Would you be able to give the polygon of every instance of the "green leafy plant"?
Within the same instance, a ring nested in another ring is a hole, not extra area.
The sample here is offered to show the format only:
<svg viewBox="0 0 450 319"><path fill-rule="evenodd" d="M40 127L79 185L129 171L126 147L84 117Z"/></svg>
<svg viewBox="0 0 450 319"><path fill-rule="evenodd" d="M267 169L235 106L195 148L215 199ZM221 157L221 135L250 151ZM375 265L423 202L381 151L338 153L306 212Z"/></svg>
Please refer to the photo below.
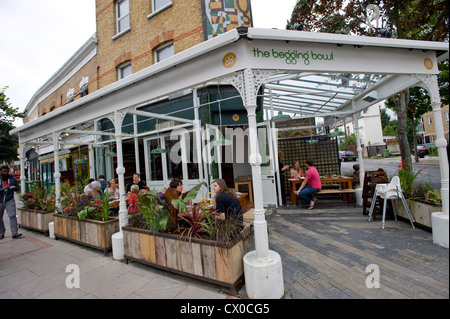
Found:
<svg viewBox="0 0 450 319"><path fill-rule="evenodd" d="M136 203L139 209L139 213L135 213L132 215L142 215L145 220L145 224L147 229L153 232L167 231L171 227L171 223L169 218L169 214L167 208L161 205L158 201L158 194L153 189L148 192L140 195L139 201ZM139 222L140 218L137 216L133 218L135 224L136 223ZM141 226L143 224L140 222Z"/></svg>
<svg viewBox="0 0 450 319"><path fill-rule="evenodd" d="M198 193L202 186L208 187L208 186L205 182L201 182L195 186L188 191L187 195L181 198L172 200L172 204L180 213L184 213L186 210L187 202L193 199L195 199Z"/></svg>
<svg viewBox="0 0 450 319"><path fill-rule="evenodd" d="M403 160L399 166L398 175L400 179L401 183L402 190L406 197L411 197L413 193L413 190L414 182L419 174L421 174L423 170L419 169L416 173L413 169L409 169L408 165L407 165Z"/></svg>
<svg viewBox="0 0 450 319"><path fill-rule="evenodd" d="M49 194L48 190L43 187L32 186L30 191L25 192L25 194L20 196L20 199L24 207L28 209L36 209L44 211L50 211L55 210L56 206L54 192Z"/></svg>

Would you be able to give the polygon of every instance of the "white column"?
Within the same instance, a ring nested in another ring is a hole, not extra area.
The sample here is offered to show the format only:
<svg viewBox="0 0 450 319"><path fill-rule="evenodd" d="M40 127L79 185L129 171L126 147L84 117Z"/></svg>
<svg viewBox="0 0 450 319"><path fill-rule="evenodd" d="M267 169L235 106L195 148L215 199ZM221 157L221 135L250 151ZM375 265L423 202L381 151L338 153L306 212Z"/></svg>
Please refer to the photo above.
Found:
<svg viewBox="0 0 450 319"><path fill-rule="evenodd" d="M364 168L362 150L360 138L360 133L358 117L358 113L354 113L353 116L353 121L354 129L356 136L356 140L358 159L359 164L360 168L359 172L360 186L356 191L355 195L358 206L362 206L363 201L362 198L362 191L364 183L364 172L365 172Z"/></svg>
<svg viewBox="0 0 450 319"><path fill-rule="evenodd" d="M441 109L441 103L438 83L436 75L417 75L416 77L422 81L429 93L431 97L434 119L436 135L436 140L435 144L438 149L438 153L441 177L441 192L443 211L432 213L433 242L445 248L449 248L449 168L446 148L447 144L444 133Z"/></svg>
<svg viewBox="0 0 450 319"><path fill-rule="evenodd" d="M54 172L55 186L56 206L58 210L61 210L61 185L60 181L61 175L59 167L59 148L60 144L59 142L60 132L54 132L53 134L54 156Z"/></svg>
<svg viewBox="0 0 450 319"><path fill-rule="evenodd" d="M133 115L133 125L134 139L135 157L135 165L136 167L135 172L139 174L141 174L140 167L139 148L139 143L137 135L138 134L137 115Z"/></svg>
<svg viewBox="0 0 450 319"><path fill-rule="evenodd" d="M89 159L89 170L90 178L96 178L95 169L95 155L93 145L88 145Z"/></svg>
<svg viewBox="0 0 450 319"><path fill-rule="evenodd" d="M253 299L270 299L281 298L284 294L284 288L281 258L279 254L273 251L269 250L267 223L265 219L265 213L263 205L263 194L261 176L261 158L258 147L258 141L256 121L257 93L264 81L272 73L255 71L247 69L227 79L227 81L236 87L241 95L248 114L249 132L249 147L250 151L249 162L252 167L252 177L255 209L254 232L256 250L248 253L244 256L244 269L247 295Z"/></svg>
<svg viewBox="0 0 450 319"><path fill-rule="evenodd" d="M25 145L19 143L19 149L18 149L20 164L20 175L21 195L25 195L26 187L26 185L25 180L26 182L25 171L26 160L25 153Z"/></svg>
<svg viewBox="0 0 450 319"><path fill-rule="evenodd" d="M124 249L123 234L122 227L128 225L128 213L126 205L126 191L124 178L125 170L123 163L122 131L122 123L127 111L116 111L108 116L114 125L115 129L116 145L117 161L117 165L116 172L118 175L119 190L120 194L119 215L119 223L120 231L112 235L112 239L113 259L120 260L124 258Z"/></svg>
<svg viewBox="0 0 450 319"><path fill-rule="evenodd" d="M204 179L202 157L202 147L201 122L199 116L199 106L198 93L197 88L194 88L193 91L194 118L194 131L195 137L194 137L196 145L197 153L197 158L196 160L198 164L199 180L203 181ZM206 182L209 184L209 181Z"/></svg>

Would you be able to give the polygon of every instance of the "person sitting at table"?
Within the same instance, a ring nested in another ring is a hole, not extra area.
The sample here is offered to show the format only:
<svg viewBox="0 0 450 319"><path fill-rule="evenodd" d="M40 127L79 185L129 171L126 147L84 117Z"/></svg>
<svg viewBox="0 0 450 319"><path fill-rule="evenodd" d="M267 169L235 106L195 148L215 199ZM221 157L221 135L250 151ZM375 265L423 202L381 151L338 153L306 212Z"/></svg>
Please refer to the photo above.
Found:
<svg viewBox="0 0 450 319"><path fill-rule="evenodd" d="M290 171L290 178L292 179L301 178L299 177L304 177L304 173L300 166L299 162L295 162L294 166L293 167Z"/></svg>
<svg viewBox="0 0 450 319"><path fill-rule="evenodd" d="M233 191L229 190L224 179L216 179L212 185L213 190L216 194L215 198L216 206L216 211L218 214L217 220L223 220L233 218L237 219L242 225L243 221L243 216L241 204L236 195Z"/></svg>
<svg viewBox="0 0 450 319"><path fill-rule="evenodd" d="M321 183L319 174L317 170L314 166L313 160L307 160L306 163L307 173L306 171L305 179L302 183L299 189L294 193L298 196L298 201L302 199L309 205L308 209L310 210L313 209L314 205L317 200L315 197L313 201L314 196L321 188Z"/></svg>
<svg viewBox="0 0 450 319"><path fill-rule="evenodd" d="M183 197L187 195L187 191L184 190L182 181L178 178L174 178L170 183L168 188L164 194L164 198L169 208L169 217L172 224L171 232L178 229L178 215L179 211L172 205L172 199L179 199L181 194Z"/></svg>
<svg viewBox="0 0 450 319"><path fill-rule="evenodd" d="M132 182L127 184L127 187L126 192L129 193L131 192L131 186L134 185L138 185L140 191L141 190L146 188L146 186L144 182L140 180L140 174L136 173L135 173L133 175L133 180Z"/></svg>
<svg viewBox="0 0 450 319"><path fill-rule="evenodd" d="M139 211L139 208L137 204L139 201L140 196L139 191L139 186L137 185L132 185L131 187L131 191L128 200L128 212L130 213L134 213Z"/></svg>
<svg viewBox="0 0 450 319"><path fill-rule="evenodd" d="M95 179L91 178L90 178L87 185L85 186L84 190L84 194L88 195L89 193L92 189L92 185L91 185L93 181L94 183Z"/></svg>
<svg viewBox="0 0 450 319"><path fill-rule="evenodd" d="M119 191L116 179L115 180L114 178L109 180L108 185L109 186L106 190L106 191L110 196L112 198L116 199L120 197L120 191Z"/></svg>
<svg viewBox="0 0 450 319"><path fill-rule="evenodd" d="M87 197L89 199L94 200L94 199L96 200L100 198L102 194L101 193L101 186L100 182L96 181L94 181L90 183L91 190L88 192Z"/></svg>

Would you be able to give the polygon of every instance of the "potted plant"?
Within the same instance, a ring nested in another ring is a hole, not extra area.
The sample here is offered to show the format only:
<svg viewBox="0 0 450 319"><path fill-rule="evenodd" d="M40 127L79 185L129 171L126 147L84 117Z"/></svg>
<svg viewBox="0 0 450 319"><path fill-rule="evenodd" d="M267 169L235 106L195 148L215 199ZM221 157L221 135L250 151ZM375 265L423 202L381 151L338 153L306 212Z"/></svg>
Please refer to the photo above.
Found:
<svg viewBox="0 0 450 319"><path fill-rule="evenodd" d="M203 182L195 187L182 199L172 200L172 205L179 210L178 219L178 227L173 228L170 222L167 203L159 202L156 194L153 190L141 197L140 212L130 216L130 224L122 228L124 236L124 254L126 263L130 260L223 286L229 288L232 294L236 293L243 281L243 255L250 250L253 243L253 229L252 222L237 226L238 222L230 220L226 222L216 221L214 214L209 212L199 204L187 209L187 202L195 198ZM169 229L177 229L170 233Z"/></svg>
<svg viewBox="0 0 450 319"><path fill-rule="evenodd" d="M427 229L432 229L432 219L431 217L432 213L442 211L442 198L439 190L434 190L428 182L418 183L416 180L417 176L423 173L426 169L425 167L416 171L407 169L406 164L402 162L399 166L399 175L402 185L402 190L405 196L409 208L414 218L415 223ZM408 219L408 216L402 204L397 200L395 204L397 212L399 216Z"/></svg>
<svg viewBox="0 0 450 319"><path fill-rule="evenodd" d="M22 207L17 208L18 220L19 226L48 234L49 232L49 223L53 221L53 214L56 208L54 191L49 191L43 187L34 186L31 190L20 196L20 199L22 203Z"/></svg>
<svg viewBox="0 0 450 319"><path fill-rule="evenodd" d="M62 210L54 214L55 239L60 238L103 251L105 255L112 249L112 241L111 236L115 233L119 231L119 222L118 218L110 217L109 200L109 194L105 193L98 199L90 199L77 191L76 186L72 187L67 184L62 186L61 194L62 198L61 202Z"/></svg>

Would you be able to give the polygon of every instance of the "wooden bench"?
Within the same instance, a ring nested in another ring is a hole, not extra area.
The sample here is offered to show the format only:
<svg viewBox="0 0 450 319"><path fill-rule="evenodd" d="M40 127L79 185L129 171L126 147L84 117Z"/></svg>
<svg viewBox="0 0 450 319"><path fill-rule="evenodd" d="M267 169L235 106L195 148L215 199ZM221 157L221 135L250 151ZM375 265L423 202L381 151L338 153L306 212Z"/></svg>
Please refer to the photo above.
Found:
<svg viewBox="0 0 450 319"><path fill-rule="evenodd" d="M350 202L348 203L353 202L353 205L356 206L356 198L355 193L357 192L353 189L321 189L317 194L316 192L314 196L329 195L352 195L347 197L347 201ZM295 197L293 204L297 206L297 197Z"/></svg>
<svg viewBox="0 0 450 319"><path fill-rule="evenodd" d="M348 200L349 204L352 200L354 206L356 206L356 195L355 197L356 190L354 189L322 189L317 193L315 194L316 198L318 195L351 195L353 196L348 196Z"/></svg>

